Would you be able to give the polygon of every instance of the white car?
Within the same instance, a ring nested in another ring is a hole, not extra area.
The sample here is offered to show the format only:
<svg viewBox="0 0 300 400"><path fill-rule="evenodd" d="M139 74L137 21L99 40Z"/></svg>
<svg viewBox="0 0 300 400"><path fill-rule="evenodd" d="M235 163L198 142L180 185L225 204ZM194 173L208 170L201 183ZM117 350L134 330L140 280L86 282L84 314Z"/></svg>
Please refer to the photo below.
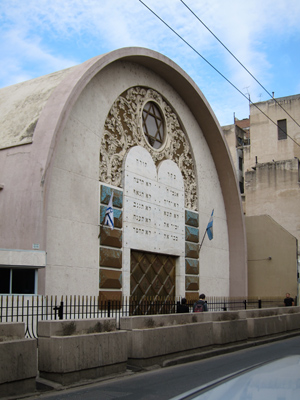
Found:
<svg viewBox="0 0 300 400"><path fill-rule="evenodd" d="M300 355L286 357L269 363L260 364L249 369L230 375L226 376L221 379L189 391L173 398L170 400L265 400L300 400Z"/></svg>

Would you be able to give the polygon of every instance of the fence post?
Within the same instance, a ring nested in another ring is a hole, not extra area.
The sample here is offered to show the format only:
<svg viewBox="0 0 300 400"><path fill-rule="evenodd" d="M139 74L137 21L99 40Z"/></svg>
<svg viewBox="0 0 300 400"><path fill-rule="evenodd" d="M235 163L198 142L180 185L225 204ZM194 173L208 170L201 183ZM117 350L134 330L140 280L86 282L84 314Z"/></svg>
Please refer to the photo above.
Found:
<svg viewBox="0 0 300 400"><path fill-rule="evenodd" d="M108 312L108 319L110 317L111 303L109 299L108 304L107 310Z"/></svg>
<svg viewBox="0 0 300 400"><path fill-rule="evenodd" d="M245 300L243 301L245 310L247 309L247 300Z"/></svg>
<svg viewBox="0 0 300 400"><path fill-rule="evenodd" d="M60 307L58 307L58 313L59 319L63 319L63 308L64 304L61 300L60 305Z"/></svg>
<svg viewBox="0 0 300 400"><path fill-rule="evenodd" d="M63 301L62 303L61 301L60 306L59 306L54 305L56 306L52 309L55 311L55 321L57 318L57 314L58 312L58 317L59 319L63 319Z"/></svg>
<svg viewBox="0 0 300 400"><path fill-rule="evenodd" d="M262 307L262 302L260 298L258 301L258 308L261 309Z"/></svg>

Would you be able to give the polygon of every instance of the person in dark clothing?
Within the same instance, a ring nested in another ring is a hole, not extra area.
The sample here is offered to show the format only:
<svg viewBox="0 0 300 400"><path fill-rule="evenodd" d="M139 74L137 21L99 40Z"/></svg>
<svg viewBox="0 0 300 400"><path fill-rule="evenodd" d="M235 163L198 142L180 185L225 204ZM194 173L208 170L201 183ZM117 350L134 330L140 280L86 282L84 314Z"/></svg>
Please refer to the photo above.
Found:
<svg viewBox="0 0 300 400"><path fill-rule="evenodd" d="M186 298L182 298L181 303L181 305L178 301L177 308L177 313L189 313L189 307L186 303Z"/></svg>
<svg viewBox="0 0 300 400"><path fill-rule="evenodd" d="M286 299L285 297L284 302L285 306L294 306L294 299L290 297L290 293L286 293Z"/></svg>
<svg viewBox="0 0 300 400"><path fill-rule="evenodd" d="M205 294L200 294L199 299L195 304L194 302L193 308L193 312L206 311L208 311L207 301L206 303L205 298Z"/></svg>

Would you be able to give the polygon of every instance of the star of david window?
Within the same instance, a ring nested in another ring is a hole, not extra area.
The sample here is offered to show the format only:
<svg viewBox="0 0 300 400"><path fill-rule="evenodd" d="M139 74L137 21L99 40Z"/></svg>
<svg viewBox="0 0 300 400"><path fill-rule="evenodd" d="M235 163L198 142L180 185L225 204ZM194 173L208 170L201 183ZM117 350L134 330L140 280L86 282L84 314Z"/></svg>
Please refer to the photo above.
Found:
<svg viewBox="0 0 300 400"><path fill-rule="evenodd" d="M155 149L159 149L163 145L164 139L164 119L161 112L157 106L154 102L148 102L144 107L142 115L143 130L146 138L149 144Z"/></svg>

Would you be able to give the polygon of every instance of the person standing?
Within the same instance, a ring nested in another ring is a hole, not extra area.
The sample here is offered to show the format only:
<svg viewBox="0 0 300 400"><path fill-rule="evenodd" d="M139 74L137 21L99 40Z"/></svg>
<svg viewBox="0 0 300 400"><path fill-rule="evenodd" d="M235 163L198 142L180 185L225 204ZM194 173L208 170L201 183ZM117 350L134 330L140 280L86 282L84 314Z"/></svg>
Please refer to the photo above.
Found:
<svg viewBox="0 0 300 400"><path fill-rule="evenodd" d="M187 303L186 298L182 298L181 303L182 304L178 303L177 306L177 313L189 313L189 306L185 303Z"/></svg>
<svg viewBox="0 0 300 400"><path fill-rule="evenodd" d="M195 304L194 302L193 308L193 312L197 312L208 311L207 302L205 300L205 294L200 294L199 299Z"/></svg>
<svg viewBox="0 0 300 400"><path fill-rule="evenodd" d="M287 306L294 306L294 299L290 297L290 293L286 293L286 298L284 300L284 305Z"/></svg>

